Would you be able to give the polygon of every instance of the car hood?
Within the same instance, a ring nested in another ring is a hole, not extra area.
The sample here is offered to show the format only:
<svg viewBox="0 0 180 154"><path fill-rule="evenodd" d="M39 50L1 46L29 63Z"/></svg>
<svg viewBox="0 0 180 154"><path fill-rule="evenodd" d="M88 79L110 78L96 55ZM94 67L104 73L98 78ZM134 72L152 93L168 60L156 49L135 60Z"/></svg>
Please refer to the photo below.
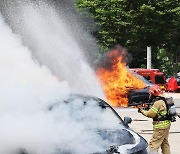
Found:
<svg viewBox="0 0 180 154"><path fill-rule="evenodd" d="M136 133L132 130L128 128L122 128L124 129L112 130L99 130L98 132L100 135L104 140L108 140L113 145L108 148L105 152L98 152L94 154L108 154L119 153L130 154L135 153L139 151L144 150L146 149L148 145L146 140L138 134Z"/></svg>
<svg viewBox="0 0 180 154"><path fill-rule="evenodd" d="M119 153L128 154L133 154L143 150L146 153L140 153L143 154L147 154L146 151L146 149L148 145L145 139L138 134L136 133L132 130L128 128L121 128L123 129L110 130L104 129L106 130L96 130L97 134L98 134L103 138L101 139L106 140L110 143L108 148L106 147L104 151L93 152L89 152L89 154L121 154ZM58 153L65 154L72 154L71 151L64 151L58 150L56 154L60 154ZM17 153L20 154L32 154L23 149L22 149Z"/></svg>

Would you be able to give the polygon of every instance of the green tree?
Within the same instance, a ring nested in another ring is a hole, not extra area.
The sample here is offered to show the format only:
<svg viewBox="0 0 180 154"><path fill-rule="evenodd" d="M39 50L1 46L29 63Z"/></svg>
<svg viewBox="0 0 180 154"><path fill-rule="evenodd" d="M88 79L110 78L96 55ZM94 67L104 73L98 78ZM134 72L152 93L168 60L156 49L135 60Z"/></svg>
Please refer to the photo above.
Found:
<svg viewBox="0 0 180 154"><path fill-rule="evenodd" d="M160 70L166 74L171 75L173 74L173 68L172 70L173 63L171 59L170 60L171 56L171 55L167 50L163 49L159 49L157 55L158 65L160 66Z"/></svg>
<svg viewBox="0 0 180 154"><path fill-rule="evenodd" d="M97 39L99 44L105 49L109 49L119 44L127 48L132 55L133 59L130 65L132 67L136 67L146 63L146 46L152 46L152 54L154 67L158 68L158 61L157 56L159 48L164 48L171 52L174 57L178 57L176 56L179 55L179 51L176 52L178 44L179 37L177 31L179 31L179 7L180 5L179 0L150 0L141 0L137 1L129 0L77 0L77 4L81 11L82 12L87 14L87 10L93 16L95 23L98 28L93 33ZM178 61L178 59L175 60Z"/></svg>
<svg viewBox="0 0 180 154"><path fill-rule="evenodd" d="M172 75L177 76L177 72L179 72L180 70L180 5L179 7L175 7L177 8L171 10L172 13L173 11L173 22L172 20L173 24L171 25L169 25L171 29L172 30L168 32L166 37L166 41L164 45L164 47L168 52L168 56L169 58L172 62L172 68L171 68L173 71Z"/></svg>

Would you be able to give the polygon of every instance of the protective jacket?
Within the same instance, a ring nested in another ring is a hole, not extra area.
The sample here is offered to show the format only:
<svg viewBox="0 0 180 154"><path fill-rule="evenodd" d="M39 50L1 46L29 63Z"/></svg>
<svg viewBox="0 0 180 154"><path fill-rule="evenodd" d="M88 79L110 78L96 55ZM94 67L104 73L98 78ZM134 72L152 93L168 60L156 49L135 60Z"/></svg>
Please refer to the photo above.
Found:
<svg viewBox="0 0 180 154"><path fill-rule="evenodd" d="M164 116L167 114L167 110L165 102L162 100L155 100L151 108L147 111L148 110L143 110L141 111L143 115L148 117L153 118L153 128L156 129L163 129L167 128L171 125L171 121L169 120L164 120L163 117Z"/></svg>

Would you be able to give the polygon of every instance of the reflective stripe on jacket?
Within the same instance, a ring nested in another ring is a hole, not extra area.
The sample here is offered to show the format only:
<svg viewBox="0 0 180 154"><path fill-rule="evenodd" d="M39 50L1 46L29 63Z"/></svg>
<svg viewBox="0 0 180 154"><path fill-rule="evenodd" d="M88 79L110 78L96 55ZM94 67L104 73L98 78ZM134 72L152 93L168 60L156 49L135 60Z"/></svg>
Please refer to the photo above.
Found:
<svg viewBox="0 0 180 154"><path fill-rule="evenodd" d="M153 124L153 128L156 129L163 129L169 127L171 124L170 120L166 120L164 121L160 121L156 124Z"/></svg>
<svg viewBox="0 0 180 154"><path fill-rule="evenodd" d="M160 118L165 115L166 115L167 111L166 109L166 105L164 101L162 100L158 100L156 101L155 101L153 105L148 111L144 110L142 110L142 114L148 117L153 118ZM156 129L163 129L169 127L171 124L170 120L166 120L162 121L153 121L153 128Z"/></svg>

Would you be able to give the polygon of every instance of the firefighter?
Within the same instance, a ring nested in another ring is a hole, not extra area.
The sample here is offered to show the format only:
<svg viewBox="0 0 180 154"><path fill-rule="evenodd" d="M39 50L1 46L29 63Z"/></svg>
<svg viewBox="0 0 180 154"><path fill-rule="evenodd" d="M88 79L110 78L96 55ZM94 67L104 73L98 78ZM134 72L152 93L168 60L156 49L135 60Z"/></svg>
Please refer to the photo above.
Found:
<svg viewBox="0 0 180 154"><path fill-rule="evenodd" d="M154 85L150 87L149 92L150 95L149 100L153 101L152 102L152 105L150 109L149 110L145 110L141 108L138 108L138 112L142 113L145 116L153 119L153 133L148 146L149 152L150 154L155 152L156 153L157 153L159 148L161 148L162 152L162 154L170 154L170 148L168 140L170 125L171 125L171 121L164 118L167 112L166 104L165 103L162 99L158 99L158 97L160 98L164 97L164 96L163 92L159 86Z"/></svg>

